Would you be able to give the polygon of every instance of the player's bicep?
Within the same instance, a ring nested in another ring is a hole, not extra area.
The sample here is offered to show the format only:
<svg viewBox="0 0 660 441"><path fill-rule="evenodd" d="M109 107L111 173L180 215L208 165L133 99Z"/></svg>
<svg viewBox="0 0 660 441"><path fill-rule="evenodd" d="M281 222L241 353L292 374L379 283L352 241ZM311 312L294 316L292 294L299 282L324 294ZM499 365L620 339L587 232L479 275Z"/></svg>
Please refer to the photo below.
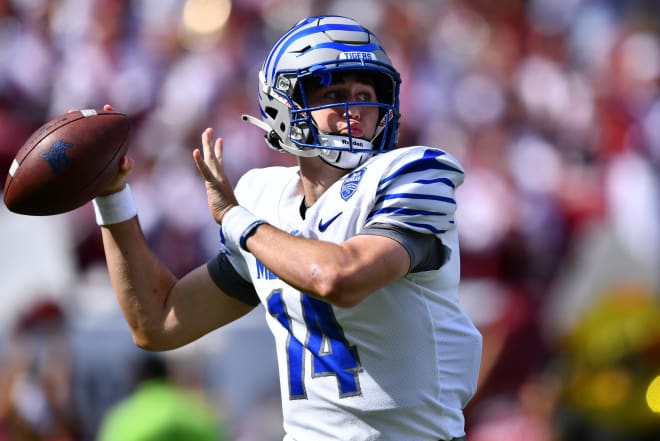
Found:
<svg viewBox="0 0 660 441"><path fill-rule="evenodd" d="M410 257L405 248L398 242L388 237L381 235L356 235L341 245L348 249L351 256L351 264L347 265L353 279L359 280L362 288L371 291L378 289L406 275L410 265Z"/></svg>
<svg viewBox="0 0 660 441"><path fill-rule="evenodd" d="M257 306L260 302L257 293L252 283L244 278L234 266L225 252L219 253L207 263L207 269L210 276L219 289L228 295L235 298L240 301L251 306Z"/></svg>
<svg viewBox="0 0 660 441"><path fill-rule="evenodd" d="M372 235L388 237L394 240L403 246L406 250L410 258L410 263L409 272L411 273L436 270L442 267L446 261L450 259L451 250L443 244L441 239L434 235L422 233L405 228L398 225L383 223L373 223L364 228L360 233L362 235Z"/></svg>
<svg viewBox="0 0 660 441"><path fill-rule="evenodd" d="M175 347L186 344L245 315L255 307L246 303L224 292L213 280L206 265L202 265L179 280L168 297L167 304L165 310L164 327L167 338L171 339L170 344Z"/></svg>

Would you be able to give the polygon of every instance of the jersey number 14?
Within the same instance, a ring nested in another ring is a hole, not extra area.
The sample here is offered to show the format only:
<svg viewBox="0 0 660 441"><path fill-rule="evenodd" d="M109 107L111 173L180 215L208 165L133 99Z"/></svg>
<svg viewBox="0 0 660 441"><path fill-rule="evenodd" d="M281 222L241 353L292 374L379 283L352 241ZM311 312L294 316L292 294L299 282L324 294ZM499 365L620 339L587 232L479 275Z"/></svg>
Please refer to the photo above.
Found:
<svg viewBox="0 0 660 441"><path fill-rule="evenodd" d="M339 398L361 395L358 377L361 367L355 346L350 345L344 336L343 330L338 324L333 311L330 305L303 293L300 296L304 321L307 331L305 338L306 345L295 337L292 331L291 319L286 309L281 290L275 290L269 295L267 307L269 313L288 331L287 350L289 388L290 399L306 399L304 376L305 354L309 353L312 357L312 369L311 378L330 376L335 376L337 381Z"/></svg>

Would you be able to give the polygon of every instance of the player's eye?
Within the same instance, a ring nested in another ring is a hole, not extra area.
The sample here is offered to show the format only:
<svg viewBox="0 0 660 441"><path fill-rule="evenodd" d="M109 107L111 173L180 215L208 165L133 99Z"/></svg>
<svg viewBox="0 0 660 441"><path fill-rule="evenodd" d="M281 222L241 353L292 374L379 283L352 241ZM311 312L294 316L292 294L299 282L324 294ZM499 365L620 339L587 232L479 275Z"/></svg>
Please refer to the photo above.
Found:
<svg viewBox="0 0 660 441"><path fill-rule="evenodd" d="M375 100L375 95L368 91L364 91L357 94L357 101L364 101L366 102Z"/></svg>
<svg viewBox="0 0 660 441"><path fill-rule="evenodd" d="M337 101L341 99L341 94L336 90L329 90L323 94L323 98L329 101Z"/></svg>

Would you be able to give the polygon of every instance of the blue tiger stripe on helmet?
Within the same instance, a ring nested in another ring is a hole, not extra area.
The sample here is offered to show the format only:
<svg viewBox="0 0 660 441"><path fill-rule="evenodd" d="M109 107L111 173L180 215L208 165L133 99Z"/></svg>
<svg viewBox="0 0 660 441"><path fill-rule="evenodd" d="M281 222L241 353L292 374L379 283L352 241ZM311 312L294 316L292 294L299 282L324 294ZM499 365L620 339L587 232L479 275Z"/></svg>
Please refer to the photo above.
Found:
<svg viewBox="0 0 660 441"><path fill-rule="evenodd" d="M333 24L321 25L311 28L298 30L298 26L309 24L319 17L312 17L301 22L282 36L274 46L264 63L263 70L269 74L267 78L273 78L275 74L274 70L270 68L272 58L275 56L275 61L272 66L277 66L280 58L286 51L290 44L300 39L316 33L323 33L329 31L356 31L358 32L365 31L375 38L375 35L360 25ZM361 50L369 52L373 50L385 50L379 45L364 45ZM356 50L356 46L350 46L350 50Z"/></svg>

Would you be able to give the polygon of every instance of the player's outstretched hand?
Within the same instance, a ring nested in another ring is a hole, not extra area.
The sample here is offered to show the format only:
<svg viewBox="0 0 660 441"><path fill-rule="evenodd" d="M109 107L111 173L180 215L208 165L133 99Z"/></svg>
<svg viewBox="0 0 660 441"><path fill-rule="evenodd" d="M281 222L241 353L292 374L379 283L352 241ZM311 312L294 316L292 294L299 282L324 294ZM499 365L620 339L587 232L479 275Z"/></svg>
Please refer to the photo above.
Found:
<svg viewBox="0 0 660 441"><path fill-rule="evenodd" d="M220 225L224 216L227 211L238 204L232 187L224 171L222 158L223 148L223 138L218 138L213 141L213 129L208 128L203 131L201 136L202 142L202 151L198 148L194 149L193 154L193 158L200 174L204 178L206 187L209 208L214 219Z"/></svg>

